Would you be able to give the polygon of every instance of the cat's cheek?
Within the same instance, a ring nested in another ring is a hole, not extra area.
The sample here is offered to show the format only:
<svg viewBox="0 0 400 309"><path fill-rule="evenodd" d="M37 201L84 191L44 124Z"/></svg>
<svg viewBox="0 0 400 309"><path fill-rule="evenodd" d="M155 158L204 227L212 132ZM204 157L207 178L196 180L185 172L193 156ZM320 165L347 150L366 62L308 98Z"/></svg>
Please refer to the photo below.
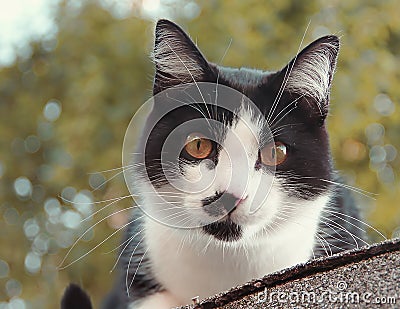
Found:
<svg viewBox="0 0 400 309"><path fill-rule="evenodd" d="M279 211L280 206L282 202L285 198L282 193L282 189L278 186L273 186L268 194L261 200L257 199L253 199L250 210L250 214L256 218L262 221L266 224L272 221Z"/></svg>
<svg viewBox="0 0 400 309"><path fill-rule="evenodd" d="M185 177L185 180L192 183L198 183L202 178L202 170L200 166L201 165L197 165L193 166L188 165L183 168L183 169Z"/></svg>
<svg viewBox="0 0 400 309"><path fill-rule="evenodd" d="M213 222L217 219L212 217L207 213L205 212L202 205L203 204L198 201L202 199L200 198L201 197L197 198L191 202L185 202L184 206L189 214L193 219L193 222L197 222L196 227L197 225L202 226L211 222Z"/></svg>
<svg viewBox="0 0 400 309"><path fill-rule="evenodd" d="M255 217L249 216L249 214L248 213L244 213L237 210L231 214L231 220L237 224L243 227L245 227L253 224L257 224L259 220L258 221Z"/></svg>
<svg viewBox="0 0 400 309"><path fill-rule="evenodd" d="M278 206L278 202L274 203L268 203L266 200L264 204L255 206L250 203L245 203L237 208L231 215L231 219L236 223L244 227L251 226L255 226L261 228L266 225L272 222L274 218L279 212Z"/></svg>

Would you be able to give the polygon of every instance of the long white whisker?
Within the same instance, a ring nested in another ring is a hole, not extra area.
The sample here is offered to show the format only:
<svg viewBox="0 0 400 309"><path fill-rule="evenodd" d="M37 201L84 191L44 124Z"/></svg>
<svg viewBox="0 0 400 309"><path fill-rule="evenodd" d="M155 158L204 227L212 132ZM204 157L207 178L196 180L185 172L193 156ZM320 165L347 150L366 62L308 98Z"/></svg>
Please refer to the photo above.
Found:
<svg viewBox="0 0 400 309"><path fill-rule="evenodd" d="M100 188L112 180L117 177L121 174L125 172L124 171L132 170L132 169L136 167L134 166L130 166L123 169L123 170L117 173L110 178L106 180L99 185L94 188L91 192L97 191Z"/></svg>
<svg viewBox="0 0 400 309"><path fill-rule="evenodd" d="M332 214L333 213L335 214L344 216L356 221L366 226L371 229L377 233L385 240L387 240L387 238L380 232L377 229L361 220L360 220L356 218L343 213L332 210L328 207L327 211ZM349 223L350 224L357 228L362 229L360 228L348 221L343 219L344 218L339 218L342 220Z"/></svg>
<svg viewBox="0 0 400 309"><path fill-rule="evenodd" d="M143 260L149 249L148 247L143 254L136 269L134 274L129 285L129 289L130 289L133 283L136 276L137 272L139 269L141 265ZM132 254L131 257L133 256Z"/></svg>
<svg viewBox="0 0 400 309"><path fill-rule="evenodd" d="M65 266L61 267L61 266L69 255L79 240L82 239L85 234L91 229L101 222L114 215L117 213L131 209L137 207L135 206L131 206L133 207L126 208L112 214L102 219L95 224L84 232L74 243L70 248L61 262L58 268L60 270L64 269L68 267L78 261L82 259L92 252L117 233L122 229L128 225L139 219L136 219L127 223L115 231L101 242L87 252L85 254L74 260Z"/></svg>
<svg viewBox="0 0 400 309"><path fill-rule="evenodd" d="M88 220L99 213L100 212L108 208L114 204L128 197L132 197L129 195L127 196L125 196L113 201L110 203L102 207L98 210L82 219L81 222L82 223ZM137 206L132 206L135 207Z"/></svg>
<svg viewBox="0 0 400 309"><path fill-rule="evenodd" d="M144 239L145 237L143 236L139 242L137 244L131 254L130 257L127 268L126 273L125 281L126 287L126 291L129 298L130 296L129 290L130 288L132 283L131 282L128 286L129 273L131 262L134 254L136 250L140 244ZM143 257L143 255L141 260L142 262ZM135 274L136 276L136 271ZM137 272L137 269L136 270ZM133 280L132 281L133 283Z"/></svg>
<svg viewBox="0 0 400 309"><path fill-rule="evenodd" d="M142 233L143 233L144 229L143 227L142 229L131 236L119 246L113 250L113 251L123 246L123 248L119 254L113 266L110 271L110 273L115 269L118 264L119 261L126 249L136 237ZM136 246L133 251L137 250L136 249L139 245L141 241L139 241L139 242ZM145 237L141 238L144 239L144 238Z"/></svg>
<svg viewBox="0 0 400 309"><path fill-rule="evenodd" d="M296 55L290 68L290 69L285 72L284 80L283 81L276 97L274 101L271 109L267 117L267 123L270 123L270 119L274 113L277 106L281 98L293 68L297 60L297 58L302 46L307 32L311 22L311 20L310 20L305 30L302 38L297 51Z"/></svg>
<svg viewBox="0 0 400 309"><path fill-rule="evenodd" d="M192 74L188 68L185 63L177 53L172 48L169 44L168 42L165 42L167 45L179 60L184 66L186 70L187 70L191 77L194 83L197 88L200 95L203 101L206 106L206 107L208 111L208 108L202 93L197 83ZM210 117L211 119L211 114ZM209 111L208 112L209 114Z"/></svg>
<svg viewBox="0 0 400 309"><path fill-rule="evenodd" d="M270 124L272 127L275 123L275 120L276 122L277 125L282 119L283 119L292 111L297 108L297 107L296 103L302 98L306 95L303 94L291 102L282 109L274 118L271 122ZM289 111L284 114L280 119L279 116L279 115L287 109L294 104L295 104L295 107L290 109ZM276 120L277 118L279 119L278 120L277 122Z"/></svg>
<svg viewBox="0 0 400 309"><path fill-rule="evenodd" d="M124 166L110 169L94 172L90 172L87 174L91 175L94 175L104 173L116 171L123 169L124 169L131 166L132 165L126 165L128 166Z"/></svg>

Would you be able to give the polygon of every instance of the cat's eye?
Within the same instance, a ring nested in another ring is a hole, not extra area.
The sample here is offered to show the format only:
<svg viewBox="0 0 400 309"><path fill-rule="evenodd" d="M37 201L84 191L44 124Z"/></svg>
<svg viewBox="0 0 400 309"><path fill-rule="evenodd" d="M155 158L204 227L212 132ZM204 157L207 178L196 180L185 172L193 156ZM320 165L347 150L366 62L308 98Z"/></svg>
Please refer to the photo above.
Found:
<svg viewBox="0 0 400 309"><path fill-rule="evenodd" d="M265 147L260 150L260 155L261 161L264 165L271 166L276 166L281 164L286 160L287 156L287 148L284 143L278 142L272 142L268 144Z"/></svg>
<svg viewBox="0 0 400 309"><path fill-rule="evenodd" d="M193 133L189 135L188 134L184 148L187 154L196 159L204 159L210 156L210 155L213 151L214 146L212 140L208 139L203 135L199 133Z"/></svg>

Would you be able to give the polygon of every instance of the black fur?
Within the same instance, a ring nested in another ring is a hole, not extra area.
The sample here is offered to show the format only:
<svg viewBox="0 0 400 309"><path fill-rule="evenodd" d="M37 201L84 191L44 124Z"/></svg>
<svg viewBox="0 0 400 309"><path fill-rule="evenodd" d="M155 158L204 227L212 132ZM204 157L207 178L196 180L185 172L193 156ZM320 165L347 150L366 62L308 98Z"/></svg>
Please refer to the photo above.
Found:
<svg viewBox="0 0 400 309"><path fill-rule="evenodd" d="M241 237L243 232L241 226L235 223L228 218L226 220L222 221L217 221L206 225L202 227L203 231L215 237L216 239L228 242L239 240Z"/></svg>

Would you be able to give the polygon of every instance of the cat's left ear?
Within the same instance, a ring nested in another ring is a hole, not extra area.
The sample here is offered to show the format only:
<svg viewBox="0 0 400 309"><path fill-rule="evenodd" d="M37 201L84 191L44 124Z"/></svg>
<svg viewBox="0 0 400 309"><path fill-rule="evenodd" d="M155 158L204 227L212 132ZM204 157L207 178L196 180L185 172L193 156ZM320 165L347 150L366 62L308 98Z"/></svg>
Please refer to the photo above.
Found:
<svg viewBox="0 0 400 309"><path fill-rule="evenodd" d="M287 79L285 90L290 93L296 94L304 97L307 101L311 100L316 104L307 104L309 109L316 106L321 117L321 121L325 119L328 112L329 98L332 80L335 71L340 44L337 36L329 35L316 40L305 48L282 70L281 75L285 74Z"/></svg>
<svg viewBox="0 0 400 309"><path fill-rule="evenodd" d="M205 81L210 73L210 68L207 61L200 51L189 37L179 26L172 22L167 20L158 20L155 31L155 40L154 49L152 55L156 68L153 91L154 94L171 87L181 84Z"/></svg>

